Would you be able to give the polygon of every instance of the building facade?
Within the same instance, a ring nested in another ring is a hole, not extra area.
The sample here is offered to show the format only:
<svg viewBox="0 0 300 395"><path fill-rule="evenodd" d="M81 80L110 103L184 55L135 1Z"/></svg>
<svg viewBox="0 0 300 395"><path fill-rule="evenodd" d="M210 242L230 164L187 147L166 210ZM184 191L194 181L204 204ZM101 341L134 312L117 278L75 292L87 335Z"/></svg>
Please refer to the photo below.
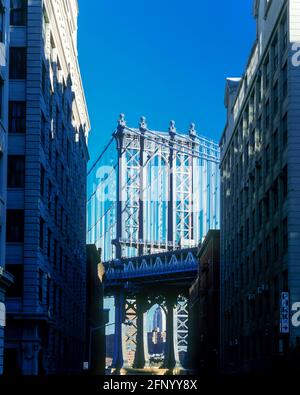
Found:
<svg viewBox="0 0 300 395"><path fill-rule="evenodd" d="M86 330L85 353L85 361L89 364L87 364L89 372L94 375L105 375L105 329L108 319L106 312L103 307L103 282L105 274L105 270L103 265L101 262L101 251L97 250L96 245L87 245L87 268L86 291Z"/></svg>
<svg viewBox="0 0 300 395"><path fill-rule="evenodd" d="M199 265L197 278L190 288L190 329L189 336L191 340L189 352L189 367L195 371L199 371L204 379L213 375L217 374L219 369L220 334L220 230L210 230L204 239L199 245L197 254Z"/></svg>
<svg viewBox="0 0 300 395"><path fill-rule="evenodd" d="M8 156L8 169L7 184L8 192L6 246L6 268L14 275L15 281L7 296L7 327L5 340L4 373L31 375L78 371L82 366L84 356L86 260L85 231L86 223L86 167L88 159L87 140L90 127L77 57L77 25L78 5L76 0L18 0L11 2L10 21Z"/></svg>
<svg viewBox="0 0 300 395"><path fill-rule="evenodd" d="M6 323L6 313L5 296L6 290L11 284L12 278L5 270L5 240L6 218L6 188L7 166L7 149L8 143L7 139L8 117L8 80L9 58L9 0L4 0L0 2L0 376L3 371L4 336L4 331Z"/></svg>
<svg viewBox="0 0 300 395"><path fill-rule="evenodd" d="M229 78L226 84L225 103L227 110L227 123L221 139L221 275L222 298L221 315L222 367L231 370L250 370L263 367L270 367L284 355L289 355L299 348L300 327L289 320L296 303L300 301L300 274L299 270L300 236L300 212L299 207L300 189L299 132L300 114L299 89L300 75L298 45L300 38L300 25L299 2L295 0L255 0L253 10L257 25L257 36L242 79Z"/></svg>

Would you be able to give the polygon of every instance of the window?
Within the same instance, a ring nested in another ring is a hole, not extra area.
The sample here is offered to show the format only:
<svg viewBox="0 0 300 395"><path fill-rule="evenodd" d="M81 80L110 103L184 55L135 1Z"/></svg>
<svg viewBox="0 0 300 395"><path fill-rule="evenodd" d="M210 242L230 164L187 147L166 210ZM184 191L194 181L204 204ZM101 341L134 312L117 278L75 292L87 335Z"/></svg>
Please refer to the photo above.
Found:
<svg viewBox="0 0 300 395"><path fill-rule="evenodd" d="M271 257L271 245L270 238L269 235L266 239L265 245L266 247L266 251L265 249L266 255L266 264L268 265L270 257Z"/></svg>
<svg viewBox="0 0 300 395"><path fill-rule="evenodd" d="M6 238L7 242L13 242L20 243L24 241L24 211L22 210L14 210L8 209L10 210L7 210Z"/></svg>
<svg viewBox="0 0 300 395"><path fill-rule="evenodd" d="M275 117L278 112L278 83L277 81L273 88L273 101L274 111L274 115Z"/></svg>
<svg viewBox="0 0 300 395"><path fill-rule="evenodd" d="M51 256L51 245L52 237L52 233L50 229L48 229L48 233L47 248L47 255L49 259Z"/></svg>
<svg viewBox="0 0 300 395"><path fill-rule="evenodd" d="M272 4L272 0L265 0L265 18L266 20L271 4Z"/></svg>
<svg viewBox="0 0 300 395"><path fill-rule="evenodd" d="M11 0L10 5L10 24L15 26L19 26L26 25L27 15L27 0Z"/></svg>
<svg viewBox="0 0 300 395"><path fill-rule="evenodd" d="M282 172L282 179L283 195L284 200L287 196L288 192L288 171L287 166L285 166Z"/></svg>
<svg viewBox="0 0 300 395"><path fill-rule="evenodd" d="M274 248L273 253L274 255L273 254L274 261L277 261L279 257L279 235L278 228L275 228L273 232L273 248Z"/></svg>
<svg viewBox="0 0 300 395"><path fill-rule="evenodd" d="M255 235L256 223L256 212L257 211L253 210L252 215L252 237L256 236Z"/></svg>
<svg viewBox="0 0 300 395"><path fill-rule="evenodd" d="M62 274L63 271L63 250L60 246L59 253L59 269Z"/></svg>
<svg viewBox="0 0 300 395"><path fill-rule="evenodd" d="M55 268L57 265L57 240L54 240L53 255L53 262Z"/></svg>
<svg viewBox="0 0 300 395"><path fill-rule="evenodd" d="M283 251L285 254L288 250L288 223L287 218L285 218L282 223L282 227L283 241Z"/></svg>
<svg viewBox="0 0 300 395"><path fill-rule="evenodd" d="M275 163L278 159L279 148L278 135L278 128L274 133L272 138L273 142L273 157Z"/></svg>
<svg viewBox="0 0 300 395"><path fill-rule="evenodd" d="M56 314L57 314L57 285L55 284L53 284L53 313Z"/></svg>
<svg viewBox="0 0 300 395"><path fill-rule="evenodd" d="M270 192L269 190L266 194L264 201L265 211L265 215L266 221L268 221L270 217Z"/></svg>
<svg viewBox="0 0 300 395"><path fill-rule="evenodd" d="M252 156L255 152L256 140L255 133L256 133L254 129L251 134L251 146L250 144L251 150L251 151Z"/></svg>
<svg viewBox="0 0 300 395"><path fill-rule="evenodd" d="M24 101L10 101L9 104L9 133L25 133L26 131L26 102Z"/></svg>
<svg viewBox="0 0 300 395"><path fill-rule="evenodd" d="M257 168L257 174L258 186L259 188L262 184L262 170L261 165L258 165Z"/></svg>
<svg viewBox="0 0 300 395"><path fill-rule="evenodd" d="M261 117L257 120L256 137L259 147L261 145L262 141L262 119Z"/></svg>
<svg viewBox="0 0 300 395"><path fill-rule="evenodd" d="M288 292L289 288L288 283L288 270L285 270L282 274L282 284L283 292Z"/></svg>
<svg viewBox="0 0 300 395"><path fill-rule="evenodd" d="M244 245L243 240L244 242L244 234L243 227L241 227L239 235L240 243L240 251L243 251Z"/></svg>
<svg viewBox="0 0 300 395"><path fill-rule="evenodd" d="M285 114L282 120L282 139L283 147L285 147L287 146L288 138L288 129L287 118L287 114Z"/></svg>
<svg viewBox="0 0 300 395"><path fill-rule="evenodd" d="M43 301L43 282L44 282L43 280L44 274L42 270L40 269L38 270L39 274L39 300L41 304Z"/></svg>
<svg viewBox="0 0 300 395"><path fill-rule="evenodd" d="M46 67L44 61L42 63L42 88L44 96L46 92L46 73L47 75Z"/></svg>
<svg viewBox="0 0 300 395"><path fill-rule="evenodd" d="M21 264L6 264L6 270L11 274L14 276L14 282L8 288L6 292L6 296L9 297L15 298L19 298L23 297L24 276L24 266Z"/></svg>
<svg viewBox="0 0 300 395"><path fill-rule="evenodd" d="M282 48L283 52L287 49L288 41L288 32L287 19L287 15L285 15L281 23L282 37Z"/></svg>
<svg viewBox="0 0 300 395"><path fill-rule="evenodd" d="M68 279L68 273L69 263L68 258L69 257L65 256L65 263L64 270L65 280L67 283Z"/></svg>
<svg viewBox="0 0 300 395"><path fill-rule="evenodd" d="M69 139L67 139L67 161L70 166L71 154L71 145Z"/></svg>
<svg viewBox="0 0 300 395"><path fill-rule="evenodd" d="M48 149L49 163L52 168L53 166L52 160L53 156L53 148L54 150L53 146L52 142L53 142L52 136L52 132L50 129L49 138L49 145ZM51 129L52 127L52 122L54 121L51 121Z"/></svg>
<svg viewBox="0 0 300 395"><path fill-rule="evenodd" d="M265 82L265 89L266 91L269 87L270 78L269 61L269 57L267 57L267 58L264 65Z"/></svg>
<svg viewBox="0 0 300 395"><path fill-rule="evenodd" d="M19 156L9 155L8 158L8 173L7 184L8 188L23 188L25 184L25 157L23 156Z"/></svg>
<svg viewBox="0 0 300 395"><path fill-rule="evenodd" d="M245 237L246 243L247 245L248 243L250 231L250 222L249 217L246 221Z"/></svg>
<svg viewBox="0 0 300 395"><path fill-rule="evenodd" d="M262 244L259 244L258 251L258 255L259 267L259 271L262 268L263 264L263 255L262 248Z"/></svg>
<svg viewBox="0 0 300 395"><path fill-rule="evenodd" d="M48 180L48 209L51 210L51 206L52 194L52 184L50 180Z"/></svg>
<svg viewBox="0 0 300 395"><path fill-rule="evenodd" d="M44 196L45 188L45 170L43 166L44 165L41 165L40 170L40 194L42 198Z"/></svg>
<svg viewBox="0 0 300 395"><path fill-rule="evenodd" d="M51 64L53 64L55 60L54 52L55 46L56 48L54 40L52 33L50 33L50 56ZM53 68L53 65L52 66Z"/></svg>
<svg viewBox="0 0 300 395"><path fill-rule="evenodd" d="M59 137L60 129L60 113L59 108L57 105L56 112L56 136Z"/></svg>
<svg viewBox="0 0 300 395"><path fill-rule="evenodd" d="M51 298L51 281L48 275L47 278L47 293L46 298L47 308L50 308Z"/></svg>
<svg viewBox="0 0 300 395"><path fill-rule="evenodd" d="M41 143L44 148L45 148L45 144L46 128L46 119L43 113L41 116Z"/></svg>
<svg viewBox="0 0 300 395"><path fill-rule="evenodd" d="M274 183L272 188L273 192L273 206L274 214L278 209L278 202L279 204L278 197L278 181L277 179Z"/></svg>
<svg viewBox="0 0 300 395"><path fill-rule="evenodd" d="M287 68L287 64L286 62L282 70L282 85L283 97L285 98L287 96L288 86L288 79Z"/></svg>
<svg viewBox="0 0 300 395"><path fill-rule="evenodd" d="M4 42L5 37L4 33L5 35L4 25L5 27L5 8L3 4L3 1L0 0L0 42Z"/></svg>
<svg viewBox="0 0 300 395"><path fill-rule="evenodd" d="M45 222L43 218L40 218L40 228L39 245L41 250L43 250L44 246L44 228Z"/></svg>
<svg viewBox="0 0 300 395"><path fill-rule="evenodd" d="M27 64L26 57L26 48L22 47L11 47L10 50L10 61L9 70L10 68L9 75L10 79L26 79L26 68Z"/></svg>
<svg viewBox="0 0 300 395"><path fill-rule="evenodd" d="M61 142L61 147L62 151L66 156L66 152L65 149L66 143L65 141L67 133L66 134L66 129L64 125L62 125L62 129Z"/></svg>
<svg viewBox="0 0 300 395"><path fill-rule="evenodd" d="M61 180L60 179L61 183L61 190L63 194L64 192L64 166L62 162L61 166L61 170L60 174Z"/></svg>
<svg viewBox="0 0 300 395"><path fill-rule="evenodd" d="M249 162L249 155L250 147L249 143L246 144L245 153L245 166L248 166Z"/></svg>
<svg viewBox="0 0 300 395"><path fill-rule="evenodd" d="M252 274L253 278L255 278L256 272L256 253L257 252L253 251L252 256Z"/></svg>
<svg viewBox="0 0 300 395"><path fill-rule="evenodd" d="M268 100L265 107L265 125L266 129L268 129L270 124L270 105L269 100Z"/></svg>
<svg viewBox="0 0 300 395"><path fill-rule="evenodd" d="M273 64L274 70L276 70L278 65L278 44L277 33L276 36L274 39L273 44L272 42L273 52Z"/></svg>
<svg viewBox="0 0 300 395"><path fill-rule="evenodd" d="M62 318L63 316L63 293L61 289L59 291L59 317Z"/></svg>
<svg viewBox="0 0 300 395"><path fill-rule="evenodd" d="M60 213L60 228L62 232L63 230L63 226L64 212L62 207L61 206Z"/></svg>
<svg viewBox="0 0 300 395"><path fill-rule="evenodd" d="M274 279L274 304L276 309L278 309L279 303L279 281L278 274Z"/></svg>
<svg viewBox="0 0 300 395"><path fill-rule="evenodd" d="M55 205L54 210L55 210L54 214L54 218L56 225L58 221L58 198L56 195L55 200Z"/></svg>
<svg viewBox="0 0 300 395"><path fill-rule="evenodd" d="M266 160L265 165L266 172L267 176L270 170L270 147L269 144L266 148L265 153L265 162Z"/></svg>
<svg viewBox="0 0 300 395"><path fill-rule="evenodd" d="M56 151L55 158L55 174L57 179L58 179L59 173L59 169L60 165L59 160L59 155L58 151Z"/></svg>
<svg viewBox="0 0 300 395"><path fill-rule="evenodd" d="M250 272L250 259L251 258L247 257L246 262L246 279L247 283L249 282Z"/></svg>

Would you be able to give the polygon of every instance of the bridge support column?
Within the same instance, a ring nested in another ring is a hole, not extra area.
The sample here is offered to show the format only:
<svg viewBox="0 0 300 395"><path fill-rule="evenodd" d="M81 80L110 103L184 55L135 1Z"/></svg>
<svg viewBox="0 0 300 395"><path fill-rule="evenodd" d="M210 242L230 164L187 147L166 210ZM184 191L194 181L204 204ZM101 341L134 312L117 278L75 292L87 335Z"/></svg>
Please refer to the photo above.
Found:
<svg viewBox="0 0 300 395"><path fill-rule="evenodd" d="M136 349L134 363L134 368L141 369L149 366L148 342L147 335L147 298L142 295L137 295L136 300L137 327L136 342Z"/></svg>
<svg viewBox="0 0 300 395"><path fill-rule="evenodd" d="M177 330L177 295L166 296L166 337L165 354L164 367L167 369L172 370L176 368L181 368L178 351Z"/></svg>
<svg viewBox="0 0 300 395"><path fill-rule="evenodd" d="M126 358L125 341L124 336L125 326L124 322L125 318L125 293L123 288L116 293L115 298L115 329L114 344L114 348L113 359L111 367L115 373L119 373L124 366L127 362Z"/></svg>

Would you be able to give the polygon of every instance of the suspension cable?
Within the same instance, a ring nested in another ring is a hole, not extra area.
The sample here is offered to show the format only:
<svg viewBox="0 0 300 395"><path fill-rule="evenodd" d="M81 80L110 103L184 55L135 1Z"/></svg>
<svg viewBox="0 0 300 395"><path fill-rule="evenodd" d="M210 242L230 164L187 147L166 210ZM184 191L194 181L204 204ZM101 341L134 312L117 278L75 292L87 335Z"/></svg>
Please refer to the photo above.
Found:
<svg viewBox="0 0 300 395"><path fill-rule="evenodd" d="M93 164L92 167L88 170L87 175L88 176L90 175L93 170L96 166L97 164L101 159L111 144L114 139L114 136L112 136L109 142L105 147L96 160Z"/></svg>

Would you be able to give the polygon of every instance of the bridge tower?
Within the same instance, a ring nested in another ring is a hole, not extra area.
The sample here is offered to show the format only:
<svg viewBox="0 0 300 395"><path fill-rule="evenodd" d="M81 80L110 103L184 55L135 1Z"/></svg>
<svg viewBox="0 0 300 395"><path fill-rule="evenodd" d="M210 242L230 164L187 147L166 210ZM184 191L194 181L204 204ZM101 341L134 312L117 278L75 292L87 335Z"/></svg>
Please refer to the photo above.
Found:
<svg viewBox="0 0 300 395"><path fill-rule="evenodd" d="M114 135L117 143L118 158L117 193L117 229L115 242L116 250L116 258L131 257L184 247L191 247L196 245L199 239L199 224L200 206L199 202L200 190L199 141L196 137L195 125L192 124L188 135L177 134L174 121L170 121L169 132L156 132L147 130L146 118L142 117L138 129L128 128L123 114L121 114L117 129Z"/></svg>

